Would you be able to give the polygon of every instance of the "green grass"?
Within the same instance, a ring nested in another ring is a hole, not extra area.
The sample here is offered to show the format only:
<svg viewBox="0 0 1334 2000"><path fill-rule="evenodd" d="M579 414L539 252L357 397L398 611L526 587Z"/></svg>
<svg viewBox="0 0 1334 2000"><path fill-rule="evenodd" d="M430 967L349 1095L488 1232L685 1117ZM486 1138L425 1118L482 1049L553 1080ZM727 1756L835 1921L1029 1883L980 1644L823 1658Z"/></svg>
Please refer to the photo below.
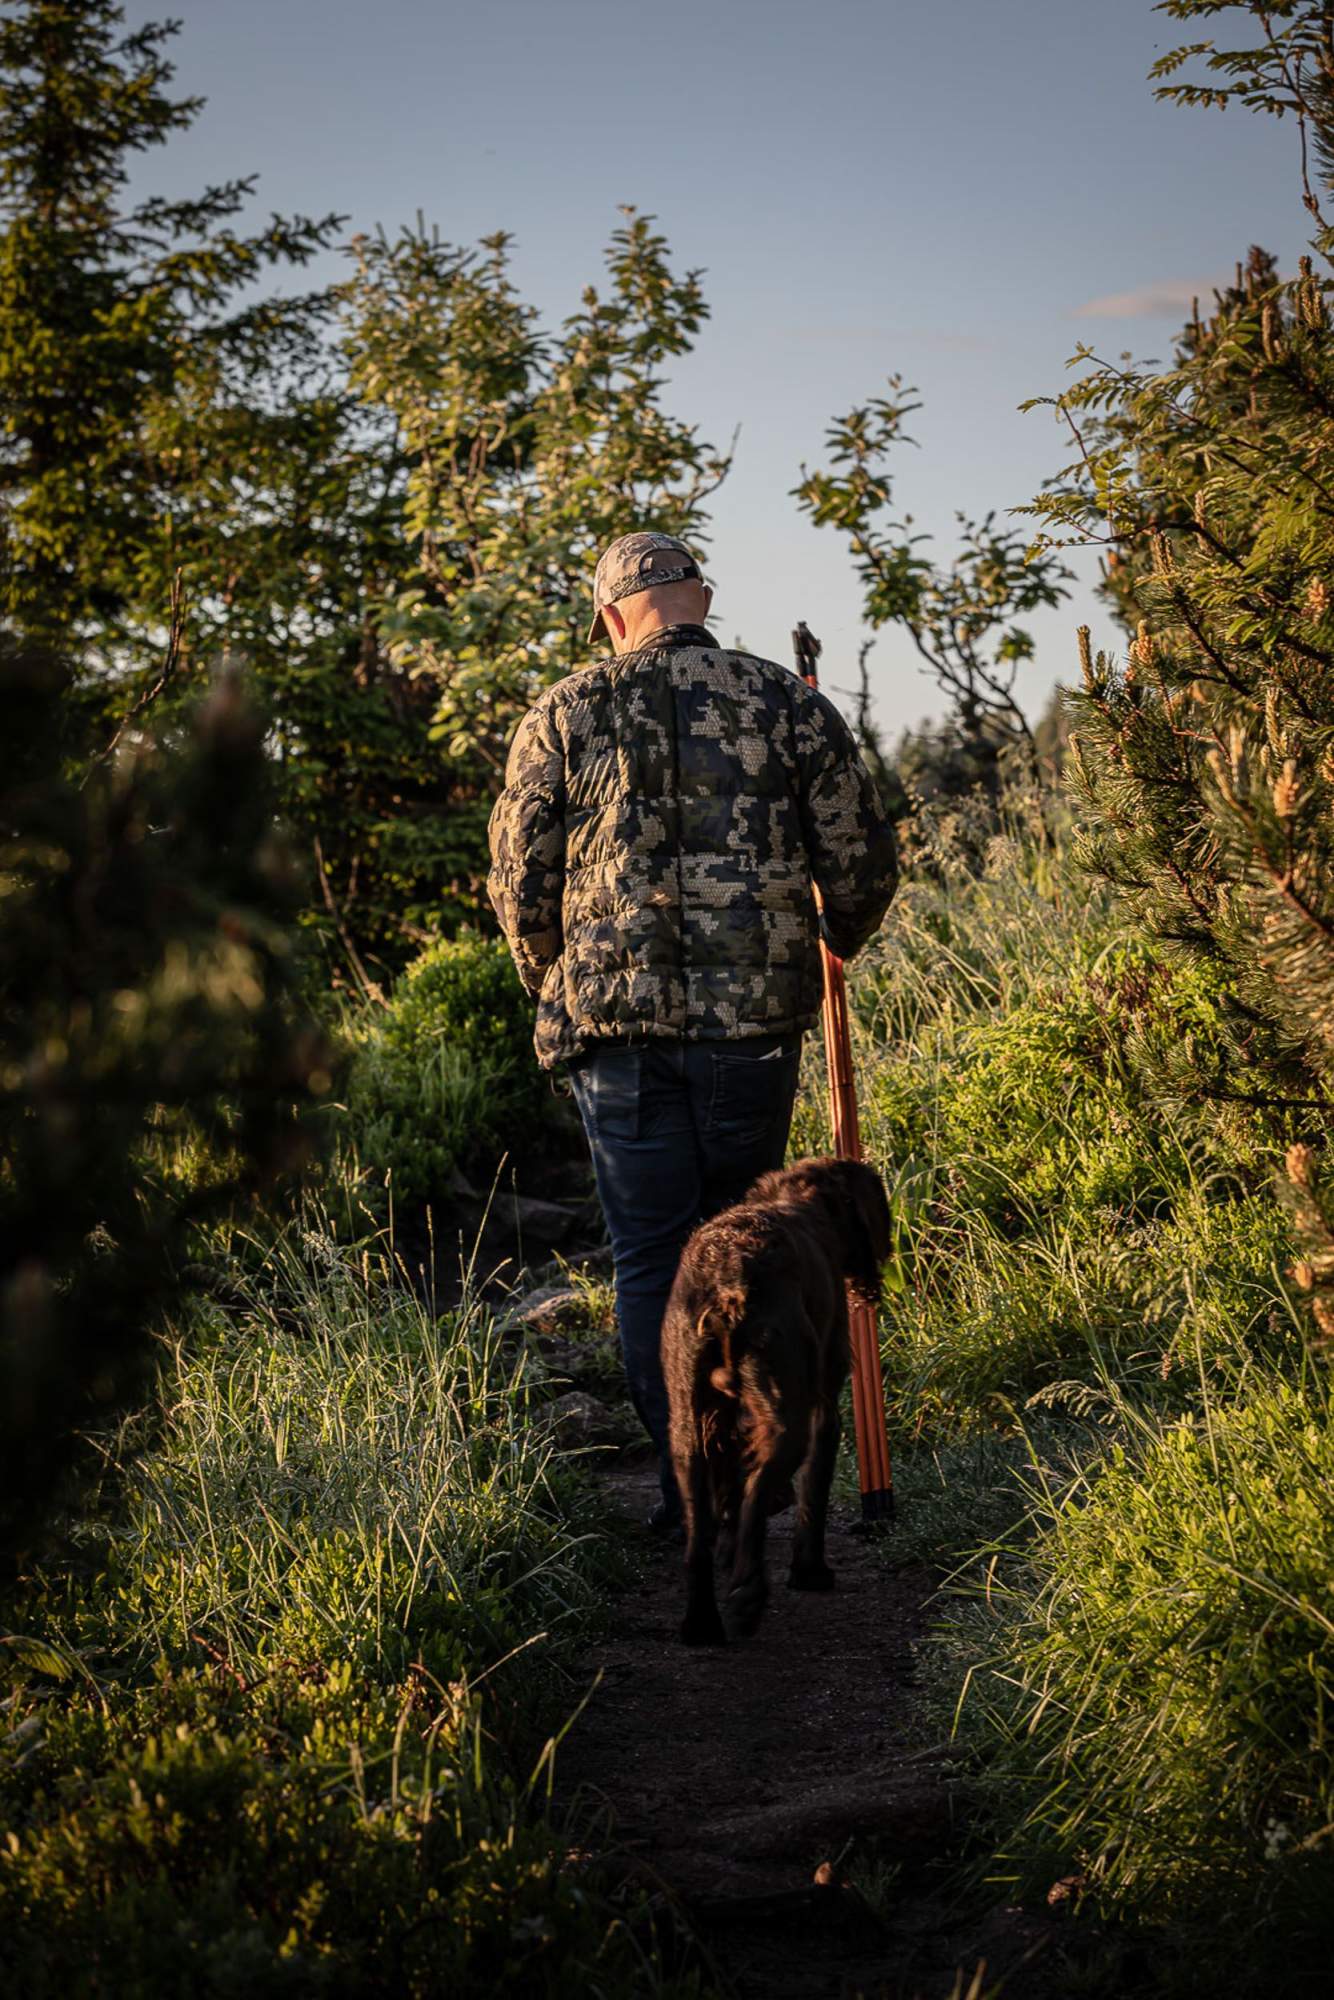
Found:
<svg viewBox="0 0 1334 2000"><path fill-rule="evenodd" d="M1186 1104L1169 1081L1184 1048L1211 1060L1227 995L1134 940L1018 806L999 837L936 820L888 928L850 977L864 1138L891 1191L894 1233L881 1325L900 1513L887 1558L933 1564L942 1583L922 1664L921 1728L934 1739L956 1727L980 1810L975 1845L982 1894L1042 1898L1055 1880L1100 1921L1082 1990L1110 1995L1147 1952L1153 1991L1301 1993L1325 1968L1333 1903L1334 1412L1290 1279L1273 1136L1244 1108ZM9 1690L0 1735L0 1973L26 1994L437 1992L623 1995L672 1990L614 1907L566 1869L544 1811L553 1737L580 1697L570 1659L599 1616L609 1556L578 1475L542 1412L555 1375L616 1371L607 1283L580 1279L580 1321L535 1368L475 1300L439 1316L405 1285L385 1250L313 1218L231 1257L232 1299L182 1332L160 1403L106 1445L103 1495L6 1605ZM454 1157L449 1117L487 1079L453 1053L436 1015L492 989L466 953L394 1059L394 1087L412 1086L387 1137L361 1101L358 1149L405 1144L429 1181ZM818 1052L810 1048L794 1134L799 1151L829 1148Z"/></svg>
<svg viewBox="0 0 1334 2000"><path fill-rule="evenodd" d="M570 1464L557 1451L517 1355L475 1301L438 1319L400 1281L379 1244L345 1250L317 1223L286 1235L243 1282L243 1296L178 1348L161 1409L109 1441L103 1504L74 1527L74 1550L30 1575L6 1609L11 1683L0 1750L0 1964L14 1990L90 1994L368 1991L573 1994L658 1990L623 1922L560 1864L560 1841L543 1819L554 1731L581 1697L565 1663L597 1614L608 1558Z"/></svg>
<svg viewBox="0 0 1334 2000"><path fill-rule="evenodd" d="M1126 1411L1125 1432L1070 1485L1041 1501L1037 1534L1011 1576L992 1588L1002 1633L984 1696L999 1744L991 1776L1022 1809L1013 1845L1026 1878L1041 1881L1076 1856L1090 1891L1104 1904L1160 1918L1290 1919L1303 1904L1309 1921L1287 1941L1311 1965L1313 1919L1325 1954L1334 1940L1334 1519L1328 1500L1334 1478L1334 1426L1324 1381L1285 1382L1264 1376L1220 1394L1206 1382L1196 1414L1173 1420Z"/></svg>

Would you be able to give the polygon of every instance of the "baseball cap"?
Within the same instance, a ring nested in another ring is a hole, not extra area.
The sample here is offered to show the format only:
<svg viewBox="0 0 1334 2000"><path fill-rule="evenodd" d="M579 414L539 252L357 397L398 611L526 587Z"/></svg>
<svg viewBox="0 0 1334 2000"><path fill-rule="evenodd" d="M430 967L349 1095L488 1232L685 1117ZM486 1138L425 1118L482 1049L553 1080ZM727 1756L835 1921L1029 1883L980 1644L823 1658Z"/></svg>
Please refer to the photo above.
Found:
<svg viewBox="0 0 1334 2000"><path fill-rule="evenodd" d="M647 588L702 576L698 564L687 546L677 538L661 532L645 531L622 536L606 549L597 563L593 586L594 615L587 636L590 643L607 635L602 613L607 605Z"/></svg>

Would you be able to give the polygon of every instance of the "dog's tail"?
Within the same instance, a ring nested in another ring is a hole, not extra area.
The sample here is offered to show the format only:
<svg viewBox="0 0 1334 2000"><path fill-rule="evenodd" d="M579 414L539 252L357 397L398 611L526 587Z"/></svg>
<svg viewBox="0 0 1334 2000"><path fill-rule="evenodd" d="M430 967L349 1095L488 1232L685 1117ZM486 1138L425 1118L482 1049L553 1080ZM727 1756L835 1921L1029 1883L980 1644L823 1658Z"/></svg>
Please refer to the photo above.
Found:
<svg viewBox="0 0 1334 2000"><path fill-rule="evenodd" d="M711 1370L710 1383L716 1391L732 1398L739 1398L741 1388L739 1370L745 1349L743 1338L747 1300L745 1291L723 1291L717 1293L701 1314L696 1326L701 1342L714 1343L721 1349L722 1362Z"/></svg>

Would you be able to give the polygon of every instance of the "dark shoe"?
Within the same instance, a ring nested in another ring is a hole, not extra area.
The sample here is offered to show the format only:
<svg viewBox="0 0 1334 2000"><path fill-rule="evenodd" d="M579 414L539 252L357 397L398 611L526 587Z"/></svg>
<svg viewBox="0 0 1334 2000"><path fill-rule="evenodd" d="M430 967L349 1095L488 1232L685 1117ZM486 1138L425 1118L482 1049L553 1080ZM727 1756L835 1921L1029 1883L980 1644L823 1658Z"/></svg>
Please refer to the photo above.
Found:
<svg viewBox="0 0 1334 2000"><path fill-rule="evenodd" d="M720 1615L715 1605L708 1614L688 1612L681 1626L681 1639L687 1646L726 1646L727 1635Z"/></svg>
<svg viewBox="0 0 1334 2000"><path fill-rule="evenodd" d="M788 1578L789 1587L795 1590L821 1592L834 1590L836 1583L835 1572L824 1562L815 1563L793 1561Z"/></svg>

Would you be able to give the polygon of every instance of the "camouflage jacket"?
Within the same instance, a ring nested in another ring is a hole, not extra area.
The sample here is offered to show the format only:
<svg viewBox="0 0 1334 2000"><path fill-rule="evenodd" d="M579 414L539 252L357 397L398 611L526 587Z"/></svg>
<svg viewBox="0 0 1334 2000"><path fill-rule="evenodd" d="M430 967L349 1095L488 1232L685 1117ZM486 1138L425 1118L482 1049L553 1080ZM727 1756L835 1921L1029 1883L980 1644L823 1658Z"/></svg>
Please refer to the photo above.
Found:
<svg viewBox="0 0 1334 2000"><path fill-rule="evenodd" d="M807 1027L818 1015L823 991L812 881L820 887L828 945L843 958L852 955L879 926L897 883L894 836L848 726L827 698L775 663L721 648L704 627L676 626L654 636L650 645L575 673L545 691L515 732L504 789L492 812L490 894L523 982L537 1002L535 1045L542 1066L551 1067L596 1040L657 1036L706 1040L768 1035Z"/></svg>

